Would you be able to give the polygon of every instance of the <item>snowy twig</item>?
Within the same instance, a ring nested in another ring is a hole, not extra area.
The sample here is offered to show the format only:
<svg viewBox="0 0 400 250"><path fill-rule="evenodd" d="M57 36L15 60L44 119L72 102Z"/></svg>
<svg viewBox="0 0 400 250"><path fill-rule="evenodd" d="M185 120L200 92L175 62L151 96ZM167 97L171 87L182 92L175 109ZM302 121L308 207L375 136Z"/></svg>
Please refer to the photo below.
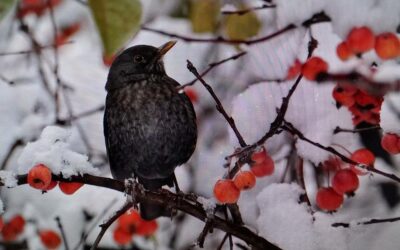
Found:
<svg viewBox="0 0 400 250"><path fill-rule="evenodd" d="M222 114L227 121L234 132L239 142L239 143L242 147L246 147L247 145L237 128L235 122L232 117L229 116L222 105L221 101L219 99L216 95L211 86L205 82L205 81L199 74L197 70L189 60L187 60L187 67L196 77L203 85L206 88L213 98L217 105L216 106L217 110Z"/></svg>
<svg viewBox="0 0 400 250"><path fill-rule="evenodd" d="M300 139L309 143L319 148L329 152L337 156L343 161L350 164L360 167L369 171L386 177L400 183L400 177L394 174L390 174L375 168L373 166L369 166L361 164L357 162L356 162L342 154L335 149L329 146L325 146L317 142L315 142L307 138L297 129L290 123L285 121L281 128L289 132L294 135L295 135Z"/></svg>
<svg viewBox="0 0 400 250"><path fill-rule="evenodd" d="M356 133L372 130L377 130L381 129L381 127L377 125L378 126L373 126L365 128L352 129L348 129L342 128L337 126L334 130L333 133L336 134L341 132L352 133Z"/></svg>
<svg viewBox="0 0 400 250"><path fill-rule="evenodd" d="M358 222L354 225L365 225L374 224L390 222L395 222L400 220L400 217L393 217L395 218L377 219L371 219L367 221L364 221ZM345 223L340 222L336 223L333 223L332 226L335 227L341 227L350 228L353 223Z"/></svg>
<svg viewBox="0 0 400 250"><path fill-rule="evenodd" d="M69 250L69 247L68 242L66 236L66 234L62 225L61 220L59 216L58 216L56 217L55 218L55 219L57 223L57 225L59 229L60 230L64 245L65 250Z"/></svg>
<svg viewBox="0 0 400 250"><path fill-rule="evenodd" d="M203 77L208 73L214 68L226 62L231 60L235 60L241 57L247 53L248 52L241 52L239 53L234 55L230 57L223 59L219 61L215 62L209 64L207 69L200 74L201 77ZM178 91L185 88L185 87L193 85L198 79L197 76L196 78L189 82L178 87L177 88Z"/></svg>
<svg viewBox="0 0 400 250"><path fill-rule="evenodd" d="M123 214L133 206L133 203L128 201L117 211L116 211L114 215L107 220L104 224L100 225L101 229L100 233L99 234L96 239L91 248L91 250L93 250L97 249L97 247L100 241L107 230L111 225L114 221L115 221Z"/></svg>
<svg viewBox="0 0 400 250"><path fill-rule="evenodd" d="M274 8L277 6L274 4L263 4L262 6L254 7L240 10L234 11L222 11L221 13L225 15L243 15L249 12L265 9Z"/></svg>
<svg viewBox="0 0 400 250"><path fill-rule="evenodd" d="M198 219L205 222L208 218L207 214L202 205L186 199L186 194L176 194L164 189L157 191L152 191L141 189L134 187L132 193L137 201L149 201L181 211ZM215 215L213 225L214 227L232 235L244 241L248 244L256 249L262 249L279 250L280 248L250 230L246 227L221 218L221 217ZM82 176L74 176L68 179L57 175L53 175L53 179L57 181L70 182L76 182L112 189L120 192L125 193L125 184L121 181L116 180L104 177L94 176L86 174ZM22 185L27 184L27 175L16 175L18 185ZM4 185L2 182L0 185Z"/></svg>

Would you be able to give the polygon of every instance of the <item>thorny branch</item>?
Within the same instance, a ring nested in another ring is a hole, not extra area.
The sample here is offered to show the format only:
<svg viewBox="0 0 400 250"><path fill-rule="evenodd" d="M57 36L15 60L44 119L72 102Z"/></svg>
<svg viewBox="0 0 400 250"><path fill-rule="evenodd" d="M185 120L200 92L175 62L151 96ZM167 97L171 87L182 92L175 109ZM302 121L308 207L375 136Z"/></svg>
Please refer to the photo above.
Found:
<svg viewBox="0 0 400 250"><path fill-rule="evenodd" d="M188 199L188 194L176 194L164 189L157 191L152 191L146 190L140 185L133 185L131 193L137 202L145 201L149 201L167 206L195 217L204 222L208 219L206 211L204 209L202 204L197 201L195 203L192 199ZM246 227L224 219L216 215L213 220L213 227L219 229L236 237L244 241L255 249L274 250L279 250L280 248L263 238L257 235ZM125 184L120 181L104 177L100 177L86 174L82 176L74 176L68 179L61 177L63 176L53 175L53 179L57 181L70 182L77 182L111 189L125 193ZM22 185L27 184L27 175L16 175L18 185ZM4 183L0 183L0 185L4 185Z"/></svg>

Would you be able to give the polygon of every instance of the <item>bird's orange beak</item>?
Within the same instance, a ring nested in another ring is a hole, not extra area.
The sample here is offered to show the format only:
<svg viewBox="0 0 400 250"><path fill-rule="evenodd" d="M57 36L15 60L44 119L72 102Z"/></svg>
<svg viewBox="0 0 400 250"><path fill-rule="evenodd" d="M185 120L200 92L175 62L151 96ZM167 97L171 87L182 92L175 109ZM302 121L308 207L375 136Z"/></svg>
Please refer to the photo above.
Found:
<svg viewBox="0 0 400 250"><path fill-rule="evenodd" d="M175 40L171 40L173 41L170 41L166 43L158 48L158 52L159 58L162 58L174 45L178 42Z"/></svg>

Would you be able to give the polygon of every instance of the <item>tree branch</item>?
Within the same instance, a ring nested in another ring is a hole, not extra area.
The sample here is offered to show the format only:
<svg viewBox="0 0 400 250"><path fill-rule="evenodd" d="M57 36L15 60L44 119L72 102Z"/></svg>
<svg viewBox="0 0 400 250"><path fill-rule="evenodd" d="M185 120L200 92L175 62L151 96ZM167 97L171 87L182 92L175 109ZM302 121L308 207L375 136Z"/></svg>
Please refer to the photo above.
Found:
<svg viewBox="0 0 400 250"><path fill-rule="evenodd" d="M204 222L208 219L207 214L203 207L199 202L195 202L187 198L188 194L176 194L164 189L157 191L151 191L140 188L137 185L132 188L132 194L137 201L149 201L176 209L199 219ZM263 238L257 235L246 227L226 220L218 216L214 216L213 227L219 229L236 237L244 241L255 249L276 250L282 249ZM77 182L111 189L125 193L125 186L123 182L108 178L85 174L82 176L74 176L68 179L57 175L53 175L53 179L57 181L70 182ZM16 175L18 185L23 185L27 183L27 175ZM4 185L4 183L0 183L0 185Z"/></svg>

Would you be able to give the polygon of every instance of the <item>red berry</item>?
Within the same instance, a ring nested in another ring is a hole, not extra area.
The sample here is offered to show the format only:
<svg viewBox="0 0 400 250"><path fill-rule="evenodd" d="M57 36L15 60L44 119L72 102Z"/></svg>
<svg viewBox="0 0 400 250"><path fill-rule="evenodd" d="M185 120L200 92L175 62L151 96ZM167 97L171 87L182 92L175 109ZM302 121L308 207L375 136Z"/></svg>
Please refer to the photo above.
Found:
<svg viewBox="0 0 400 250"><path fill-rule="evenodd" d="M129 244L132 240L132 234L131 234L128 232L124 231L121 227L117 227L113 232L113 238L116 243L120 245L124 245Z"/></svg>
<svg viewBox="0 0 400 250"><path fill-rule="evenodd" d="M289 68L287 73L286 80L290 80L294 78L300 74L302 65L301 64L299 60L297 59L296 59L293 65Z"/></svg>
<svg viewBox="0 0 400 250"><path fill-rule="evenodd" d="M18 235L10 224L6 223L8 224L5 224L1 232L2 237L4 241L15 241L18 236Z"/></svg>
<svg viewBox="0 0 400 250"><path fill-rule="evenodd" d="M269 155L266 155L266 158L263 162L259 163L251 164L250 167L251 172L257 177L260 177L272 175L274 171L274 163L272 159Z"/></svg>
<svg viewBox="0 0 400 250"><path fill-rule="evenodd" d="M80 25L78 22L67 27L62 28L60 33L57 35L54 42L57 47L64 45L72 35L76 33L80 29Z"/></svg>
<svg viewBox="0 0 400 250"><path fill-rule="evenodd" d="M136 210L132 210L129 212L125 213L118 218L118 227L119 227L123 230L130 233L134 233L138 224L140 223L141 219L140 215L139 214Z"/></svg>
<svg viewBox="0 0 400 250"><path fill-rule="evenodd" d="M48 191L53 189L57 186L58 182L53 180L52 180L49 185L46 189L43 189L43 191Z"/></svg>
<svg viewBox="0 0 400 250"><path fill-rule="evenodd" d="M324 60L319 57L311 57L303 64L302 69L302 73L305 78L309 80L315 80L319 73L326 73L328 70L328 65Z"/></svg>
<svg viewBox="0 0 400 250"><path fill-rule="evenodd" d="M355 100L354 95L356 92L357 91L356 88L348 85L340 85L338 84L333 90L332 95L335 100L342 105L349 107L353 106L355 104Z"/></svg>
<svg viewBox="0 0 400 250"><path fill-rule="evenodd" d="M339 158L334 156L330 156L329 158L322 163L322 168L326 171L336 171L342 168L343 163Z"/></svg>
<svg viewBox="0 0 400 250"><path fill-rule="evenodd" d="M2 217L0 217L0 232L4 226L4 222Z"/></svg>
<svg viewBox="0 0 400 250"><path fill-rule="evenodd" d="M59 185L60 190L64 193L68 195L72 195L73 194L80 188L84 185L83 183L71 182L60 182Z"/></svg>
<svg viewBox="0 0 400 250"><path fill-rule="evenodd" d="M138 235L144 236L148 236L153 235L158 228L158 224L157 224L156 220L147 221L145 220L141 220L137 226L135 233Z"/></svg>
<svg viewBox="0 0 400 250"><path fill-rule="evenodd" d="M345 61L352 57L354 55L353 51L349 48L347 43L346 42L342 42L337 46L336 50L338 57L343 61Z"/></svg>
<svg viewBox="0 0 400 250"><path fill-rule="evenodd" d="M347 37L346 42L349 48L355 53L361 53L366 52L374 48L375 42L374 34L373 33L368 27L364 26L362 27L356 27L352 29L349 33Z"/></svg>
<svg viewBox="0 0 400 250"><path fill-rule="evenodd" d="M27 180L28 184L32 187L36 189L45 190L50 184L52 180L52 174L49 168L42 164L39 164L30 169L28 173Z"/></svg>
<svg viewBox="0 0 400 250"><path fill-rule="evenodd" d="M375 161L375 157L373 153L367 149L363 148L355 151L351 156L351 160L352 160L358 163L363 164L370 166L372 166L373 165Z"/></svg>
<svg viewBox="0 0 400 250"><path fill-rule="evenodd" d="M375 50L378 56L383 59L392 59L397 57L400 56L400 43L399 39L395 34L391 33L387 32L389 33L383 33L377 36L375 42Z"/></svg>
<svg viewBox="0 0 400 250"><path fill-rule="evenodd" d="M396 154L400 153L400 138L399 136L395 134L388 133L384 135L381 140L381 145L385 150L391 154Z"/></svg>
<svg viewBox="0 0 400 250"><path fill-rule="evenodd" d="M49 249L55 249L59 247L61 243L61 237L57 233L52 230L44 230L39 232L39 236L43 245L47 247Z"/></svg>
<svg viewBox="0 0 400 250"><path fill-rule="evenodd" d="M17 215L12 218L11 219L8 223L13 229L17 234L19 234L23 232L25 224L25 220L21 215Z"/></svg>
<svg viewBox="0 0 400 250"><path fill-rule="evenodd" d="M328 211L334 211L338 209L342 204L344 200L344 199L343 195L336 193L332 187L323 187L325 188L320 188L317 193L316 199L316 203L319 208Z"/></svg>
<svg viewBox="0 0 400 250"><path fill-rule="evenodd" d="M252 172L248 171L241 171L235 176L234 181L235 186L240 190L244 190L253 188L255 186L256 182L256 178L254 174Z"/></svg>
<svg viewBox="0 0 400 250"><path fill-rule="evenodd" d="M227 203L229 204L236 203L239 198L240 194L240 190L236 187L233 181L228 179L223 179L217 181L214 187L214 195L217 200L221 203Z"/></svg>
<svg viewBox="0 0 400 250"><path fill-rule="evenodd" d="M187 87L184 90L185 94L188 96L192 103L196 103L198 101L198 97L197 93L193 88Z"/></svg>
<svg viewBox="0 0 400 250"><path fill-rule="evenodd" d="M25 222L24 218L20 215L16 215L8 221L9 222L5 224L1 232L2 236L4 241L13 241L17 238L19 234L23 232L25 224Z"/></svg>
<svg viewBox="0 0 400 250"><path fill-rule="evenodd" d="M266 151L264 147L262 147L252 153L251 158L252 161L256 164L264 162L267 158L268 156Z"/></svg>
<svg viewBox="0 0 400 250"><path fill-rule="evenodd" d="M332 188L338 193L340 194L351 193L358 189L359 184L359 180L357 176L352 170L348 169L343 169L336 172L332 180Z"/></svg>

